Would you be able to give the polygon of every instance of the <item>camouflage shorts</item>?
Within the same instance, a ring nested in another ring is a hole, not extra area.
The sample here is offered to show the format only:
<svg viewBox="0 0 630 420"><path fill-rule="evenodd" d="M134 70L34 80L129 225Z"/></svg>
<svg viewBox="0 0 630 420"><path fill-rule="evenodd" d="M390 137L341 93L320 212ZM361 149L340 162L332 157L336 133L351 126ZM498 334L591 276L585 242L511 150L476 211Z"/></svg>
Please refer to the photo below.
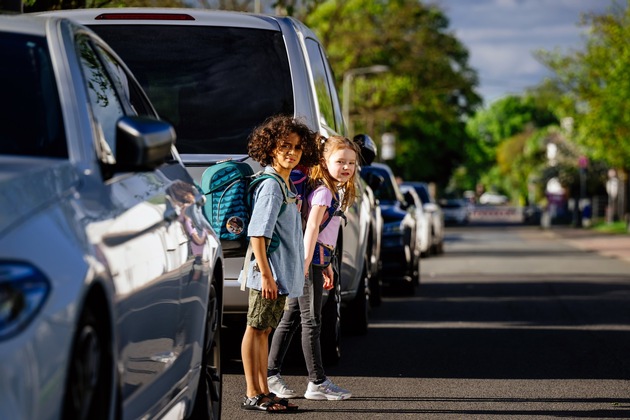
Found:
<svg viewBox="0 0 630 420"><path fill-rule="evenodd" d="M279 295L276 300L267 299L262 297L261 291L253 289L249 289L249 301L247 317L247 325L260 330L264 330L270 327L275 329L278 325L283 315L286 299L286 295Z"/></svg>

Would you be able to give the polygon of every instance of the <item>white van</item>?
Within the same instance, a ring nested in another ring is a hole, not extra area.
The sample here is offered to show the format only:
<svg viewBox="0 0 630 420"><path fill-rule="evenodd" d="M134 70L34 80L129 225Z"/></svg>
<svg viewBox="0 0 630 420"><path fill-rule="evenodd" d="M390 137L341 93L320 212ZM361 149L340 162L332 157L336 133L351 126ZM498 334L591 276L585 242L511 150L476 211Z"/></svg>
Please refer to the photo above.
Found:
<svg viewBox="0 0 630 420"><path fill-rule="evenodd" d="M312 31L296 19L234 12L193 9L153 8L113 8L109 9L67 10L53 13L69 17L91 28L110 44L133 71L161 116L176 128L178 149L186 166L197 182L207 167L218 160L247 158L247 137L254 127L273 114L286 113L302 118L311 128L325 136L347 133L332 73L322 45ZM368 321L370 263L373 241L371 225L371 204L364 193L365 187L361 182L358 202L346 212L347 224L340 231L338 248L341 254L340 274L333 300L328 298L323 311L322 350L328 362L334 362L340 357L339 330L341 321L351 332L366 333ZM247 306L247 294L241 291L236 280L242 265L242 258L225 258L224 315L245 313ZM224 247L224 254L229 257L231 249Z"/></svg>

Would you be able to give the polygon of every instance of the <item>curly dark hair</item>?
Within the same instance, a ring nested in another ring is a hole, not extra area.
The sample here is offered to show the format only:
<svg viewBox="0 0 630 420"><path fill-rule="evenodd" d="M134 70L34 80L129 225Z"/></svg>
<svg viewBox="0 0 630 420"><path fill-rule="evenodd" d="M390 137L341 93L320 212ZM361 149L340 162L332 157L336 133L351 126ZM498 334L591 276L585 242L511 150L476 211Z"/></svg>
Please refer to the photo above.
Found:
<svg viewBox="0 0 630 420"><path fill-rule="evenodd" d="M319 134L311 130L306 124L290 115L276 115L269 118L253 130L249 137L248 146L248 155L263 166L272 165L275 152L279 142L285 139L292 133L297 134L300 139L300 144L302 147L302 153L299 164L302 166L309 168L319 163L320 155L317 141Z"/></svg>

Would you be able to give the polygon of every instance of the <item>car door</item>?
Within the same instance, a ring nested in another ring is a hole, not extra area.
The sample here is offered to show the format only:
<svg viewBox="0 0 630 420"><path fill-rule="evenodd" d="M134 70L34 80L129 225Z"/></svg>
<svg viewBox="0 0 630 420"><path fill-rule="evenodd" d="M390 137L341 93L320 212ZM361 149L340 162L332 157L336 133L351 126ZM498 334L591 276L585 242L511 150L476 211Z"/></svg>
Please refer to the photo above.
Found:
<svg viewBox="0 0 630 420"><path fill-rule="evenodd" d="M159 400L174 390L172 386L178 383L189 367L178 365L178 357L186 339L180 320L180 303L183 278L189 276L192 269L192 257L181 221L178 202L165 190L174 180L168 179L166 169L134 173L119 172L115 168L115 156L123 151L116 150L116 124L123 115L156 115L127 71L109 51L87 33L77 33L77 57L85 81L86 93L93 119L93 128L97 153L103 175L103 182L98 209L93 216L99 220L91 224L91 239L108 265L115 290L115 331L119 357L119 378L126 418L136 418L136 413L157 412L169 399Z"/></svg>
<svg viewBox="0 0 630 420"><path fill-rule="evenodd" d="M369 205L364 198L364 188L357 179L357 198L355 203L345 211L346 220L343 224L342 236L341 282L342 294L348 294L353 295L357 288L367 245L367 238L369 223L365 223L370 217ZM330 67L320 44L314 38L305 38L305 45L312 74L316 100L319 110L319 125L326 135L345 133L345 127Z"/></svg>

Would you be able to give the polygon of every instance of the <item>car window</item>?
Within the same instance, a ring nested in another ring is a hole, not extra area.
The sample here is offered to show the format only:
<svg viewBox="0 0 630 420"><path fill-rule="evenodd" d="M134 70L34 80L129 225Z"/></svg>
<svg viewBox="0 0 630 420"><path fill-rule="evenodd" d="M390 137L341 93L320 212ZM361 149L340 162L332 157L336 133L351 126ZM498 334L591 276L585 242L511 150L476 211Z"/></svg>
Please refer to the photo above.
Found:
<svg viewBox="0 0 630 420"><path fill-rule="evenodd" d="M2 92L0 102L0 154L66 158L68 153L62 116L55 77L45 38L39 37L1 32L0 37L0 55L4 64L0 66L0 92Z"/></svg>
<svg viewBox="0 0 630 420"><path fill-rule="evenodd" d="M93 29L110 45L129 67L145 90L161 118L168 120L177 130L177 147L180 153L247 153L247 139L250 132L268 116L281 113L294 114L294 100L288 59L281 32L246 28L180 26L176 25L93 25Z"/></svg>
<svg viewBox="0 0 630 420"><path fill-rule="evenodd" d="M324 58L318 43L309 38L305 40L309 60L310 64L321 117L323 120L322 122L331 128L337 130L337 126L333 106L333 99L326 71Z"/></svg>
<svg viewBox="0 0 630 420"><path fill-rule="evenodd" d="M370 167L366 167L362 169L362 172L367 173L372 172L382 177L383 181L377 189L373 191L376 198L381 201L386 202L393 202L398 200L396 194L391 177L387 171L376 168Z"/></svg>
<svg viewBox="0 0 630 420"><path fill-rule="evenodd" d="M100 152L100 158L103 163L110 164L115 164L116 142L116 123L124 114L121 102L114 86L88 37L84 35L78 35L76 43L82 69L85 78L88 95L94 120L98 130L97 137L101 142L97 147Z"/></svg>
<svg viewBox="0 0 630 420"><path fill-rule="evenodd" d="M141 88L134 82L132 77L127 73L122 65L110 54L96 43L94 47L98 53L104 66L105 66L113 84L119 93L124 96L125 103L129 103L132 107L133 114L142 116L153 117L155 116L151 106L146 99L141 93Z"/></svg>

